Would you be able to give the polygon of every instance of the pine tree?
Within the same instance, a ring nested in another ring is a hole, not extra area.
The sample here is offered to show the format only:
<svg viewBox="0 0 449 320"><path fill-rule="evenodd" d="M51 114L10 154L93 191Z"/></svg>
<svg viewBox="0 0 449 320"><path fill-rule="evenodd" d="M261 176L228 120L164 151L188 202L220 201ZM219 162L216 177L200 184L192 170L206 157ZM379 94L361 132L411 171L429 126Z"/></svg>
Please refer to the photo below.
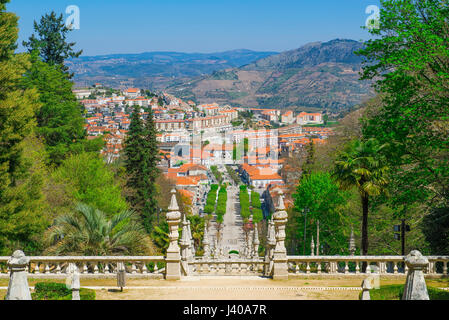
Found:
<svg viewBox="0 0 449 320"><path fill-rule="evenodd" d="M23 46L27 47L30 53L34 51L37 51L43 62L60 67L62 71L68 73L68 67L64 66L64 61L68 58L77 58L82 54L82 50L77 52L73 49L76 43L67 43L67 35L71 30L67 28L64 22L63 15L57 16L53 10L52 12L42 17L39 24L35 20L34 25L34 29L38 36L34 34L30 37L28 42L23 41Z"/></svg>

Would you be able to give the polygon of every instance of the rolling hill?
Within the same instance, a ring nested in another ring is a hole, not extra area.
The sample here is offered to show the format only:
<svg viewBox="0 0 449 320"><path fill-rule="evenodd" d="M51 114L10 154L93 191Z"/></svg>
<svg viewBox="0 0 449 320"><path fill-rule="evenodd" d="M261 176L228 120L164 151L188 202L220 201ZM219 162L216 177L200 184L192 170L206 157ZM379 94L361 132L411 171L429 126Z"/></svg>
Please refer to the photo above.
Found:
<svg viewBox="0 0 449 320"><path fill-rule="evenodd" d="M360 103L372 95L373 91L369 82L358 81L361 68L361 59L354 52L363 47L363 43L351 40L336 39L325 43L318 42L308 44L298 49L268 56L241 67L217 71L210 75L202 76L193 79L176 81L167 88L168 92L180 97L189 99L202 103L216 102L244 106L273 107L299 109L325 109L336 111L346 110Z"/></svg>
<svg viewBox="0 0 449 320"><path fill-rule="evenodd" d="M134 86L156 90L163 90L175 80L187 80L192 78L211 74L215 71L242 66L277 53L273 52L259 52L247 50L235 50L224 52L207 54L199 53L157 52L151 52L139 54L117 54L101 56L83 57L68 60L66 64L75 75L74 81L79 85L89 86L93 83L98 82L111 87Z"/></svg>

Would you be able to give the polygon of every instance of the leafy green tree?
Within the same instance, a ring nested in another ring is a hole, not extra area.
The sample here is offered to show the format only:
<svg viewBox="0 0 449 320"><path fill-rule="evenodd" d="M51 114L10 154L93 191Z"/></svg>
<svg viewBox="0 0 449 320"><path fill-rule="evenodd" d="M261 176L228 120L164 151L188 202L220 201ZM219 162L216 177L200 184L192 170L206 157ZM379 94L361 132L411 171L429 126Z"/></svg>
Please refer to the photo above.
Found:
<svg viewBox="0 0 449 320"><path fill-rule="evenodd" d="M108 256L119 255L141 255L151 253L151 243L142 226L136 219L135 212L126 210L115 214L110 218L103 212L92 207L82 204L77 204L75 212L63 215L57 218L54 225L47 232L45 237L49 245L46 254L57 255Z"/></svg>
<svg viewBox="0 0 449 320"><path fill-rule="evenodd" d="M82 50L77 52L73 50L76 43L71 43L67 42L67 34L71 31L66 25L62 14L58 16L53 10L52 12L41 17L40 23L34 22L34 29L35 33L30 37L28 42L24 41L22 46L28 48L29 52L37 51L43 62L44 62L52 66L58 66L63 71L67 73L69 68L64 65L65 60L69 58L77 58L82 54Z"/></svg>
<svg viewBox="0 0 449 320"><path fill-rule="evenodd" d="M376 79L376 88L382 98L382 103L368 118L364 124L363 133L366 138L375 137L382 144L389 144L384 151L392 169L393 181L391 195L393 205L401 206L414 203L426 203L431 211L436 208L448 208L449 190L449 133L448 129L449 99L449 50L447 22L449 18L449 8L446 0L404 0L400 1L381 0L382 9L380 17L379 28L370 31L374 36L359 53L364 57L363 79Z"/></svg>
<svg viewBox="0 0 449 320"><path fill-rule="evenodd" d="M44 139L47 150L50 155L50 160L52 164L58 165L71 153L82 152L87 144L86 135L86 131L84 127L83 110L82 106L78 103L75 96L72 92L73 83L67 77L58 67L47 64L34 57L32 66L21 81L22 88L36 88L39 93L39 101L42 106L35 112L38 126L37 133Z"/></svg>
<svg viewBox="0 0 449 320"><path fill-rule="evenodd" d="M154 227L151 233L151 238L156 246L160 249L161 253L165 255L170 243L169 236L169 228L168 224L166 220L164 220L158 225L154 226Z"/></svg>
<svg viewBox="0 0 449 320"><path fill-rule="evenodd" d="M18 36L18 18L13 14L5 11L7 0L0 0L0 254L9 255L16 249L24 249L28 254L39 253L39 238L46 227L45 205L42 193L42 186L45 173L40 161L45 157L44 152L38 148L39 143L33 136L33 131L35 127L34 113L39 108L37 90L21 88L19 84L23 75L30 66L29 56L25 54L15 54L16 43ZM34 153L35 147L40 150Z"/></svg>
<svg viewBox="0 0 449 320"><path fill-rule="evenodd" d="M293 196L295 206L287 227L288 243L292 244L298 242L291 240L296 239L304 242L304 223L306 223L306 252L302 254L310 254L310 246L312 235L316 242L316 226L319 220L320 226L320 242L323 246L323 254L330 255L341 254L339 255L348 254L348 240L351 224L348 217L344 211L344 206L348 198L346 193L339 190L339 188L333 181L329 173L323 173L319 172L307 175L302 178ZM307 210L307 220L304 215Z"/></svg>
<svg viewBox="0 0 449 320"><path fill-rule="evenodd" d="M78 155L73 155L64 161L58 169L54 172L53 177L57 183L62 183L65 187L65 191L72 200L73 203L81 202L96 208L110 216L129 208L121 193L121 188L119 184L116 180L114 174L97 153L82 153Z"/></svg>
<svg viewBox="0 0 449 320"><path fill-rule="evenodd" d="M206 223L205 218L195 215L191 215L186 218L191 222L191 230L196 250L197 255L201 255L203 251L203 242L205 223Z"/></svg>
<svg viewBox="0 0 449 320"><path fill-rule="evenodd" d="M368 221L370 198L378 196L385 192L387 187L389 168L384 157L381 154L382 148L376 140L371 139L366 141L362 141L356 140L349 144L345 150L337 157L334 170L332 174L338 185L341 189L346 190L351 189L355 187L359 193L362 205L362 254L367 256L369 247L368 232Z"/></svg>

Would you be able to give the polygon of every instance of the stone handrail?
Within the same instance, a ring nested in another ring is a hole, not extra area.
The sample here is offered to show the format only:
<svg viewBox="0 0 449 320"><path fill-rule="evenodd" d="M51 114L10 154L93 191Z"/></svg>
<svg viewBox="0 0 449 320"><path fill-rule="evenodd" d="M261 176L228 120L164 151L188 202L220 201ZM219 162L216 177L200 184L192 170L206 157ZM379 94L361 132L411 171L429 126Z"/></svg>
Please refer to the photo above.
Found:
<svg viewBox="0 0 449 320"><path fill-rule="evenodd" d="M320 275L324 274L337 275L355 275L362 274L362 264L366 263L366 270L365 274L375 273L384 275L393 274L403 275L407 274L408 269L404 262L404 256L288 256L289 274L311 274ZM449 256L428 256L429 266L425 269L425 273L429 275L439 275L443 276L448 275Z"/></svg>
<svg viewBox="0 0 449 320"><path fill-rule="evenodd" d="M62 276L68 273L68 268L69 264L74 264L77 266L81 276L115 276L117 269L117 264L121 262L125 263L126 272L131 275L143 275L160 274L165 271L162 263L165 262L165 257L161 256L111 256L105 257L95 256L91 257L85 256L61 256L57 257L43 256L36 256L34 257L29 257L30 261L27 267L28 273L32 276ZM0 276L7 276L9 272L7 265L8 257L0 257ZM158 262L160 266L158 269Z"/></svg>

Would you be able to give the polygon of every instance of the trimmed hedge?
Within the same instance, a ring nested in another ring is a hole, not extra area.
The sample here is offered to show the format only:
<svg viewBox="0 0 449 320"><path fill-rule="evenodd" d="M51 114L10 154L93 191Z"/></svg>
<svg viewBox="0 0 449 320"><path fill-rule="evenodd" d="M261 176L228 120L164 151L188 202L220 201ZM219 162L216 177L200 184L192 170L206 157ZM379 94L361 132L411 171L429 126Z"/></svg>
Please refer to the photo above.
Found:
<svg viewBox="0 0 449 320"><path fill-rule="evenodd" d="M255 192L252 192L251 197L251 203L252 207L256 208L261 209L261 202L259 193Z"/></svg>
<svg viewBox="0 0 449 320"><path fill-rule="evenodd" d="M249 205L249 199L248 190L246 186L240 186L240 192L239 196L241 211L240 210L241 215L244 219L247 218L249 218L251 214L250 212Z"/></svg>
<svg viewBox="0 0 449 320"><path fill-rule="evenodd" d="M217 217L217 222L219 223L223 223L223 217L226 213L227 205L227 191L225 186L222 186L218 194L217 207L216 211Z"/></svg>

